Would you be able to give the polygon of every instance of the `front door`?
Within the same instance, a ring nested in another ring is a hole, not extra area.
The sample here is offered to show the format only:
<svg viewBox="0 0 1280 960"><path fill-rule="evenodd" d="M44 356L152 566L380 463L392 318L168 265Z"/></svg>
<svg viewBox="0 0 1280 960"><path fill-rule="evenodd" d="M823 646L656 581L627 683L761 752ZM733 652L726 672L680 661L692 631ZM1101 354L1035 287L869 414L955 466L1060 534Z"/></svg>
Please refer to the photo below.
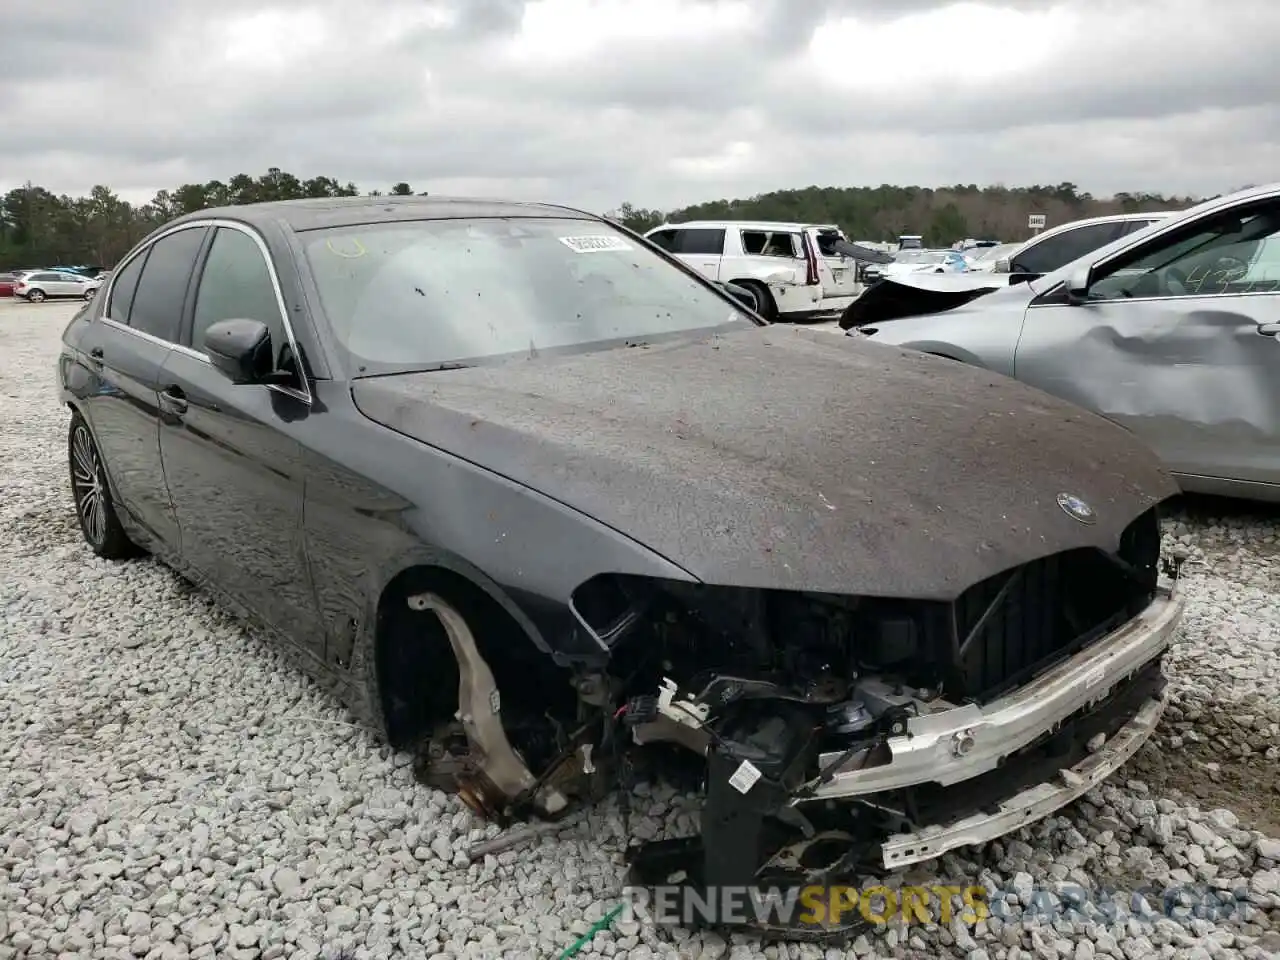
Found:
<svg viewBox="0 0 1280 960"><path fill-rule="evenodd" d="M303 532L304 473L301 447L289 425L311 414L305 380L295 388L234 383L210 364L204 353L203 334L214 321L236 318L260 320L270 328L273 349L283 365L289 352L283 314L263 248L248 230L218 225L197 280L191 316L178 348L168 357L162 372L160 447L167 480L182 531L184 558L276 630L322 655L323 632L307 566Z"/></svg>
<svg viewBox="0 0 1280 960"><path fill-rule="evenodd" d="M1280 197L1210 213L1101 264L1090 274L1086 301L1073 305L1051 290L1031 303L1015 355L1015 374L1019 379L1097 411L1127 427L1153 447L1173 472L1184 475L1280 483L1280 294L1276 264L1259 255L1280 232Z"/></svg>

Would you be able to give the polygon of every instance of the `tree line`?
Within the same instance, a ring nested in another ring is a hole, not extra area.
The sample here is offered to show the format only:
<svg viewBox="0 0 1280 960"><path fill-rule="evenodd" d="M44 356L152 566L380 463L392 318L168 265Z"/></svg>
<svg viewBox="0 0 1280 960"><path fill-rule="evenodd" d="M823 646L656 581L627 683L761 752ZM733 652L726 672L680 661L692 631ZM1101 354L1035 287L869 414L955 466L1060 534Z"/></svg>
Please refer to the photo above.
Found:
<svg viewBox="0 0 1280 960"><path fill-rule="evenodd" d="M355 196L363 192L353 183L322 176L303 179L274 167L256 178L242 172L226 181L213 180L203 184L191 183L157 193L149 203L138 205L123 200L107 186L94 186L87 197L60 196L41 186L29 183L0 195L0 270L59 265L84 265L110 267L150 231L177 216L210 207L289 199ZM415 192L407 182L399 182L385 192L391 195L410 195ZM377 190L368 192L372 196L383 195Z"/></svg>
<svg viewBox="0 0 1280 960"><path fill-rule="evenodd" d="M903 233L923 235L926 245L943 246L963 238L1018 240L1028 235L1028 214L1044 214L1049 225L1110 213L1184 209L1199 199L1148 193L1122 193L1106 198L1095 197L1069 182L1051 186L1020 187L961 185L938 188L882 185L877 187L817 187L776 191L744 199L715 200L676 210L645 209L626 202L607 215L641 232L662 222L701 219L745 219L838 224L852 240L890 240ZM153 228L177 216L208 207L287 199L355 196L363 193L356 184L322 176L304 179L274 167L257 177L241 173L224 182L191 183L158 192L149 203L137 205L125 201L107 186L95 186L86 197L70 197L30 183L0 196L0 269L80 264L110 267ZM408 182L399 182L385 192L390 195L411 195L415 193Z"/></svg>
<svg viewBox="0 0 1280 960"><path fill-rule="evenodd" d="M942 247L967 238L1017 242L1031 236L1027 218L1033 214L1044 215L1048 226L1106 214L1186 209L1204 198L1171 196L1151 192L1119 193L1109 197L1096 197L1068 181L1054 186L1038 185L1023 187L958 185L936 188L909 186L810 187L776 191L744 199L715 200L667 212L623 204L609 215L626 225L642 232L663 222L728 219L837 224L852 241L891 241L902 235L922 235L925 246Z"/></svg>

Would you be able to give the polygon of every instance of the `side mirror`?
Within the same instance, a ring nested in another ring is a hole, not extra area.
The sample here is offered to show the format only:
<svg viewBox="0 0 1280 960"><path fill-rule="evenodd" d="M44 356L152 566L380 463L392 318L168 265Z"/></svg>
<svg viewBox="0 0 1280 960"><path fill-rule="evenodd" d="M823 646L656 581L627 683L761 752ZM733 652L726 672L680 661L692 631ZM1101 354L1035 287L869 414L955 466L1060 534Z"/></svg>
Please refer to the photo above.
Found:
<svg viewBox="0 0 1280 960"><path fill-rule="evenodd" d="M1009 259L1005 258L997 259L993 272L998 273L1011 273L1011 264Z"/></svg>
<svg viewBox="0 0 1280 960"><path fill-rule="evenodd" d="M1078 305L1088 301L1090 282L1090 270L1086 267L1082 267L1072 271L1068 276L1064 285L1065 296L1069 304Z"/></svg>
<svg viewBox="0 0 1280 960"><path fill-rule="evenodd" d="M259 321L238 318L218 321L208 326L203 339L203 346L214 367L230 378L236 384L262 383L270 380L275 368L270 333L266 325Z"/></svg>
<svg viewBox="0 0 1280 960"><path fill-rule="evenodd" d="M759 306L756 296L753 291L745 287L729 282L724 282L720 284L725 292L737 300L748 309L754 312L758 312Z"/></svg>

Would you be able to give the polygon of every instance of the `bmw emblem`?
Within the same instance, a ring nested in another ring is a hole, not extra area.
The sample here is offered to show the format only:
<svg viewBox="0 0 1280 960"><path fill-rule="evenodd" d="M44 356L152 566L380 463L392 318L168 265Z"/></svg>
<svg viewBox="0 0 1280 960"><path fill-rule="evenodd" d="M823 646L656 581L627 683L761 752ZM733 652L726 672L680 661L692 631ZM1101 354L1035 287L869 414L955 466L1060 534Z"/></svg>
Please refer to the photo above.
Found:
<svg viewBox="0 0 1280 960"><path fill-rule="evenodd" d="M1056 499L1058 504L1067 515L1084 524L1094 524L1098 517L1092 507L1085 501L1079 497L1066 493L1059 493Z"/></svg>

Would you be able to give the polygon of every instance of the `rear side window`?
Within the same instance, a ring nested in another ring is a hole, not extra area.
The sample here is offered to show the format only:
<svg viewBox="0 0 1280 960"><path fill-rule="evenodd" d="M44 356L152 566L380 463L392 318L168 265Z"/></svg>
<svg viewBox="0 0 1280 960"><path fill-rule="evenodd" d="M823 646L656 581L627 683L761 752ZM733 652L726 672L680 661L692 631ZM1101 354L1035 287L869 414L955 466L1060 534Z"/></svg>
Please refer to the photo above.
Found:
<svg viewBox="0 0 1280 960"><path fill-rule="evenodd" d="M1111 222L1087 225L1055 235L1029 247L1016 257L1011 265L1012 272L1043 274L1052 272L1086 254L1100 248L1117 236L1120 224Z"/></svg>
<svg viewBox="0 0 1280 960"><path fill-rule="evenodd" d="M264 323L270 331L272 345L277 357L287 339L268 265L258 245L251 237L236 229L220 227L215 234L202 273L196 298L191 345L196 350L204 351L204 333L212 323L227 319L251 319Z"/></svg>
<svg viewBox="0 0 1280 960"><path fill-rule="evenodd" d="M683 254L702 255L722 255L726 231L722 229L702 228L677 230L672 252Z"/></svg>
<svg viewBox="0 0 1280 960"><path fill-rule="evenodd" d="M129 322L132 328L169 342L177 342L185 297L194 263L207 231L206 226L180 230L163 238L153 245L144 268L134 296Z"/></svg>
<svg viewBox="0 0 1280 960"><path fill-rule="evenodd" d="M128 324L131 307L142 270L150 250L141 253L133 259L120 271L116 277L105 313L105 317L122 324Z"/></svg>
<svg viewBox="0 0 1280 960"><path fill-rule="evenodd" d="M740 233L744 254L756 256L769 256L785 258L795 258L800 256L800 238L796 235L784 232L777 232L744 230Z"/></svg>
<svg viewBox="0 0 1280 960"><path fill-rule="evenodd" d="M58 274L50 273L37 273L28 278L28 282L60 282L61 278Z"/></svg>

